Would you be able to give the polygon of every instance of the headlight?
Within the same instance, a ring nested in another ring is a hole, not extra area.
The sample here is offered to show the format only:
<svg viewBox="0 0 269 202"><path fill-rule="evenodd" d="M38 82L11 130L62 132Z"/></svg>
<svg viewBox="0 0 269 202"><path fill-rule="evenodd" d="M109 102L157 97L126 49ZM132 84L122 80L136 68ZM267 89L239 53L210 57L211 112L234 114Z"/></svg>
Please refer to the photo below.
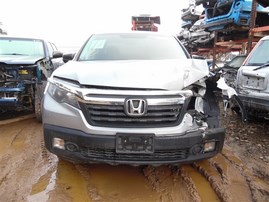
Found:
<svg viewBox="0 0 269 202"><path fill-rule="evenodd" d="M76 97L75 94L72 93L68 91L63 89L52 83L49 83L48 87L47 92L53 99L60 103L66 103L75 107L79 109L80 109L80 107L79 105Z"/></svg>

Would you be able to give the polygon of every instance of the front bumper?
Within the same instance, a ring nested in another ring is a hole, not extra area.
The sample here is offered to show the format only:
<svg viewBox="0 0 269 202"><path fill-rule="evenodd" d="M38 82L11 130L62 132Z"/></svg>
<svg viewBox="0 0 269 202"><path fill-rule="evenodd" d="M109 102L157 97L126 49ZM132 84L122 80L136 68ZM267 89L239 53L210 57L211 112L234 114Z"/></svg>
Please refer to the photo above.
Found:
<svg viewBox="0 0 269 202"><path fill-rule="evenodd" d="M183 135L163 136L154 136L154 151L151 153L141 153L119 152L116 151L116 135L109 135L87 134L82 131L52 125L48 124L44 124L44 135L46 148L51 152L62 158L75 163L106 163L114 165L117 164L142 165L151 165L172 164L187 163L212 157L221 151L223 147L225 132L224 128L211 129L205 133L201 131L190 132ZM60 149L52 146L54 138L59 138L65 141L65 149ZM215 150L208 152L204 152L203 147L204 143L215 141Z"/></svg>

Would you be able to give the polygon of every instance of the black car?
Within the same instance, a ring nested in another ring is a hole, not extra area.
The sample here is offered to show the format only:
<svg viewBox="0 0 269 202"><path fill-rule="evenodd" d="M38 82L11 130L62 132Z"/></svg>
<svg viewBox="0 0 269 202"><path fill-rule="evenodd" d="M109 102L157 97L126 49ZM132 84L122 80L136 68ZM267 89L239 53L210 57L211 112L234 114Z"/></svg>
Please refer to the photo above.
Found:
<svg viewBox="0 0 269 202"><path fill-rule="evenodd" d="M13 110L34 110L36 114L37 119L41 121L41 114L40 105L43 92L46 81L53 71L62 64L62 53L57 50L56 46L52 43L42 39L1 36L0 39L0 111Z"/></svg>

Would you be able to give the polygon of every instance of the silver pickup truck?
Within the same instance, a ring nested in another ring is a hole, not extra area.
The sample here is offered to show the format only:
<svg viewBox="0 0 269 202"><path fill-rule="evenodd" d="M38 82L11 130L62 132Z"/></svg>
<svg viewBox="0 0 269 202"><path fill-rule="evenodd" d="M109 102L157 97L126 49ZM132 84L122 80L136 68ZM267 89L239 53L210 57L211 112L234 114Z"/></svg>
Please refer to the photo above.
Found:
<svg viewBox="0 0 269 202"><path fill-rule="evenodd" d="M220 123L220 114L218 100L214 93L214 86L208 81L209 69L205 60L199 59L192 59L185 49L175 36L154 32L137 31L125 33L105 33L92 35L75 55L66 53L63 58L67 63L56 69L48 80L42 106L43 122L45 144L47 149L61 158L76 163L106 163L111 164L148 165L175 164L192 162L212 157L222 150L224 142L225 130Z"/></svg>

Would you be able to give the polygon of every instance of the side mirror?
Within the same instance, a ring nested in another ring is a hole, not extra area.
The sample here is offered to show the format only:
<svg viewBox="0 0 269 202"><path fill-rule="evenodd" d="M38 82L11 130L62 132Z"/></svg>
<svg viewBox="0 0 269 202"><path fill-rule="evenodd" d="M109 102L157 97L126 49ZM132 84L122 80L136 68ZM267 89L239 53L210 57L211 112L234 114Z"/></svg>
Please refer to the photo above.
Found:
<svg viewBox="0 0 269 202"><path fill-rule="evenodd" d="M65 53L67 54L63 54L63 59L64 63L69 62L67 61L73 60L73 59L75 55L75 53Z"/></svg>
<svg viewBox="0 0 269 202"><path fill-rule="evenodd" d="M59 58L63 56L63 53L59 51L54 51L53 54L53 58Z"/></svg>

